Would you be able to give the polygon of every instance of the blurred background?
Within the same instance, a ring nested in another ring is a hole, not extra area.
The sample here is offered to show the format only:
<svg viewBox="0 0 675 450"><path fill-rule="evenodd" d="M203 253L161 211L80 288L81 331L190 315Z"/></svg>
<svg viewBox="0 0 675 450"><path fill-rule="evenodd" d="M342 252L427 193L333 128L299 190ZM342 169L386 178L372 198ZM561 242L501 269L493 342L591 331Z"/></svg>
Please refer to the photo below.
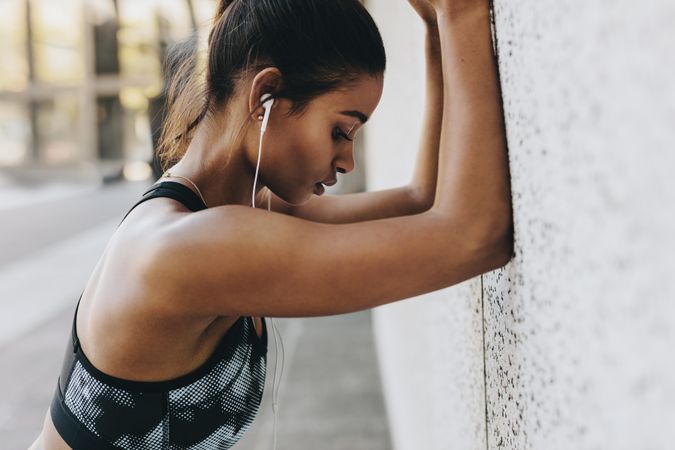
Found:
<svg viewBox="0 0 675 450"><path fill-rule="evenodd" d="M217 2L210 0L0 0L0 221L0 432L2 449L26 449L39 433L54 390L77 299L110 236L128 209L162 173L154 156L164 112L165 58L172 44L197 36L195 43L206 38ZM390 448L369 312L332 318L275 320L283 336L286 354L279 405L279 448L327 448L323 443L330 442L331 448ZM259 417L236 448L246 449L269 448L272 430L271 395L276 347L270 334L267 384ZM357 151L357 170L343 177L328 193L354 192L364 189L363 156Z"/></svg>
<svg viewBox="0 0 675 450"><path fill-rule="evenodd" d="M153 144L159 130L163 100L162 91L165 78L162 69L168 46L197 32L206 33L215 4L210 0L166 0L162 1L104 0L30 0L3 0L0 4L0 48L3 58L0 74L0 138L3 143L0 164L9 178L20 172L33 180L29 173L59 172L106 180L123 177L129 180L150 179Z"/></svg>

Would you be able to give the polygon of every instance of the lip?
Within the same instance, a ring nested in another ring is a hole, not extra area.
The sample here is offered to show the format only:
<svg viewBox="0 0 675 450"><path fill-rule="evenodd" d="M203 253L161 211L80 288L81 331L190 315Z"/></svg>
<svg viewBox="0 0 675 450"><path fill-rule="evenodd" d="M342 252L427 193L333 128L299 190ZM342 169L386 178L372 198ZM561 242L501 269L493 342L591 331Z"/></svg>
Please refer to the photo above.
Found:
<svg viewBox="0 0 675 450"><path fill-rule="evenodd" d="M323 185L319 182L314 185L314 193L319 196L323 195L325 193L325 189Z"/></svg>

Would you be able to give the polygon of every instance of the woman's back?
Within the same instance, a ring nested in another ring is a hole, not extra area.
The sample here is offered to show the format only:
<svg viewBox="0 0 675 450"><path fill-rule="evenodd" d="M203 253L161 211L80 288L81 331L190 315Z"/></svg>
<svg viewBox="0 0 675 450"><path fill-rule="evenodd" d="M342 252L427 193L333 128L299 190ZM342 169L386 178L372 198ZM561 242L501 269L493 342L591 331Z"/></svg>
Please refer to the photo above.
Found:
<svg viewBox="0 0 675 450"><path fill-rule="evenodd" d="M239 317L176 314L161 305L162 299L167 295L155 286L150 290L143 282L143 274L151 269L145 259L149 253L145 246L153 233L190 211L188 207L169 197L155 197L132 208L111 238L89 279L79 304L77 329L83 349L92 363L105 372L123 378L151 381L174 378L190 371L207 359L225 331L231 327ZM164 186L179 183L165 182ZM166 352L165 348L171 348L172 352Z"/></svg>

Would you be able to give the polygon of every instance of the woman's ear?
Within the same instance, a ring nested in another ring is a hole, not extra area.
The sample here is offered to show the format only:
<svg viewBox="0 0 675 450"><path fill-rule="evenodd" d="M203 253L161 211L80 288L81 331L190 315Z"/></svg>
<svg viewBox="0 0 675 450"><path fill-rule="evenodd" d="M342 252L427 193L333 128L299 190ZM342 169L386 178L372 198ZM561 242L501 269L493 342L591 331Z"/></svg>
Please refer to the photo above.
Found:
<svg viewBox="0 0 675 450"><path fill-rule="evenodd" d="M259 72L254 78L251 84L248 101L249 112L249 116L254 118L259 114L264 113L260 99L265 94L271 94L275 98L276 93L281 89L283 78L279 69L275 67L267 67Z"/></svg>

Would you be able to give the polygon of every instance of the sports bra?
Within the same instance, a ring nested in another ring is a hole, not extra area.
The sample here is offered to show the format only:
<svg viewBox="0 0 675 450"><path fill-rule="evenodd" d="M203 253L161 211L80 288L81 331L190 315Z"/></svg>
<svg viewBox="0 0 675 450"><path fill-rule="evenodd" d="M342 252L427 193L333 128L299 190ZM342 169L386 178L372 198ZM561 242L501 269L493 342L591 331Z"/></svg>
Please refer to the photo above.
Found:
<svg viewBox="0 0 675 450"><path fill-rule="evenodd" d="M262 337L258 337L251 317L241 317L227 330L206 362L192 372L173 379L155 382L125 380L109 375L95 368L80 347L76 327L76 319L82 293L77 305L62 367L50 408L52 420L58 433L74 450L121 449L150 450L199 450L228 449L237 442L253 422L261 402L265 379L267 346L267 326L264 319ZM166 181L153 185L129 211L122 220L139 204L152 198L167 197L177 200L194 212L205 209L207 205L190 189L180 183Z"/></svg>

